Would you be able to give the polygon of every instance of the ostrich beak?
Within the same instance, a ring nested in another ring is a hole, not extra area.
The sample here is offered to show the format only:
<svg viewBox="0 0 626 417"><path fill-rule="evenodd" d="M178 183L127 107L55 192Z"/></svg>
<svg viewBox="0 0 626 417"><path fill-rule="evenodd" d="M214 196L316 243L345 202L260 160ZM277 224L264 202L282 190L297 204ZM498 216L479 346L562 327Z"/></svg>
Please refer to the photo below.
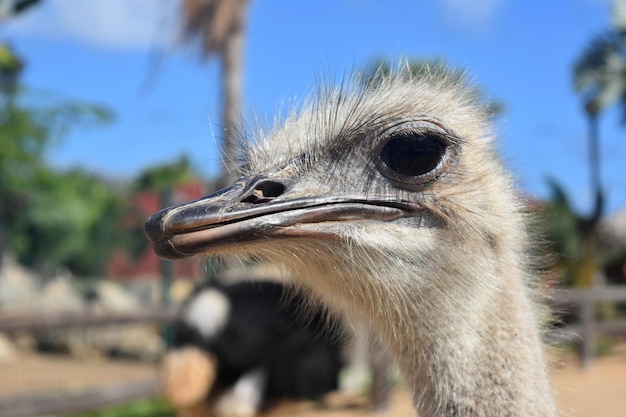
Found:
<svg viewBox="0 0 626 417"><path fill-rule="evenodd" d="M320 227L322 223L354 221L390 221L411 215L417 209L409 204L396 201L388 201L362 196L309 195L302 190L311 187L300 187L287 181L258 177L243 178L231 185L197 200L163 209L150 217L145 224L145 231L158 256L169 259L180 259L200 253L251 243L269 238L302 238L311 237L327 239L338 238L327 228Z"/></svg>

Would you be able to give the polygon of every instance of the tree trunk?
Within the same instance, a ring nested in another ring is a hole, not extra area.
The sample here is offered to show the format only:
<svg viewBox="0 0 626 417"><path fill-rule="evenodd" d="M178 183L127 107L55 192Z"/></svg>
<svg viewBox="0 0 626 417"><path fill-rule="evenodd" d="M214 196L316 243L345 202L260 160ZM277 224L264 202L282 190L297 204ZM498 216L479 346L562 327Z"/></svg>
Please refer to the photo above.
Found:
<svg viewBox="0 0 626 417"><path fill-rule="evenodd" d="M243 84L243 68L244 34L243 30L238 30L227 39L222 55L222 62L223 102L222 106L223 136L223 147L222 151L224 166L220 186L231 183L236 180L240 146L237 131L241 122L241 107Z"/></svg>
<svg viewBox="0 0 626 417"><path fill-rule="evenodd" d="M591 218L593 222L597 222L601 217L603 209L603 196L601 182L601 175L599 143L599 133L598 112L588 112L589 132L589 157L590 179L591 194L594 199L594 205Z"/></svg>

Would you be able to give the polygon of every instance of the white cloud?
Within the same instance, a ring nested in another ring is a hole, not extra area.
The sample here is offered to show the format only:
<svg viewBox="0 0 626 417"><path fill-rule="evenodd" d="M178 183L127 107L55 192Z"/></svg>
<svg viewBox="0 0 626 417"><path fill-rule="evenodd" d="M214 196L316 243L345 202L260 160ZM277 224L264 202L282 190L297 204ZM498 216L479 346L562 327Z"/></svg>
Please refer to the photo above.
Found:
<svg viewBox="0 0 626 417"><path fill-rule="evenodd" d="M441 0L441 4L443 8L444 18L446 22L459 29L476 33L481 33L488 32L492 27L498 16L498 13L506 0Z"/></svg>
<svg viewBox="0 0 626 417"><path fill-rule="evenodd" d="M179 4L179 0L46 0L23 15L7 23L5 29L9 33L38 36L71 38L99 46L115 48L131 48L171 44L176 37L176 22Z"/></svg>

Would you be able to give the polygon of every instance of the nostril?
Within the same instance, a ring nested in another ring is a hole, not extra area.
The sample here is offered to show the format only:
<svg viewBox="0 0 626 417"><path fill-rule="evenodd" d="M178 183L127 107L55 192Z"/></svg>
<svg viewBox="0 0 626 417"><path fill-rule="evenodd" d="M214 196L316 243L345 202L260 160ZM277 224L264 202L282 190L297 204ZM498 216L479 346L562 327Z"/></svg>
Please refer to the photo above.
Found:
<svg viewBox="0 0 626 417"><path fill-rule="evenodd" d="M282 183L273 181L264 181L256 185L255 190L261 191L265 197L272 198L278 197L284 193L285 189L284 185Z"/></svg>
<svg viewBox="0 0 626 417"><path fill-rule="evenodd" d="M255 204L263 203L268 202L279 196L283 194L285 190L285 188L283 184L279 182L268 180L264 180L257 183L254 188L248 196L241 200L243 202Z"/></svg>

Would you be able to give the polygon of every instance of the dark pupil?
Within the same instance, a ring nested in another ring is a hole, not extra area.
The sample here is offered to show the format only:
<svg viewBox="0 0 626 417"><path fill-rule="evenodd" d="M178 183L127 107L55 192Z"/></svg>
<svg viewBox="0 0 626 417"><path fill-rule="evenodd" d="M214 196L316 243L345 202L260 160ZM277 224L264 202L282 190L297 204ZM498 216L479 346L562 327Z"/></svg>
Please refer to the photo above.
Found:
<svg viewBox="0 0 626 417"><path fill-rule="evenodd" d="M407 136L402 136L391 139L383 148L381 152L380 158L390 169L399 174L405 176L417 176L425 174L436 168L443 156L445 149L444 145L438 140L424 135L409 135Z"/></svg>

